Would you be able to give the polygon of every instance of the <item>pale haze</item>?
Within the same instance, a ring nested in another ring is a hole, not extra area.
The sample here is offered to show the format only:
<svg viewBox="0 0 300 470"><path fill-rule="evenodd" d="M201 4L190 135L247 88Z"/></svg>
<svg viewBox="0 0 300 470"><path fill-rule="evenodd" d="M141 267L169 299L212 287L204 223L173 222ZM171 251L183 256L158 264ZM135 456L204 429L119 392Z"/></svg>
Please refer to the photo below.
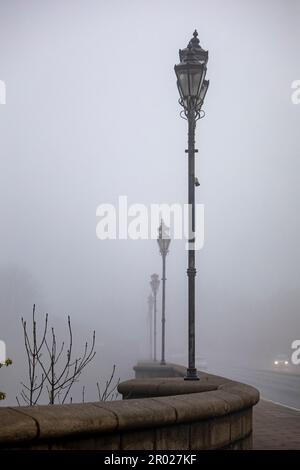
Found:
<svg viewBox="0 0 300 470"><path fill-rule="evenodd" d="M1 216L0 299L0 339L5 341L14 365L1 372L1 388L9 394L4 404L14 404L20 381L27 379L20 317L30 318L32 306L35 302L41 319L47 311L63 338L67 315L71 316L79 350L95 328L97 340L95 360L82 379L87 387L87 399L95 399L95 383L108 375L114 363L122 380L133 376L132 368L137 360L148 358L147 302L150 274L161 273L161 260L156 241L111 240L101 242L96 236L96 210L100 203L118 204L119 195L127 195L129 204L187 203L187 124L180 116L174 64L178 62L178 49L186 47L196 27L202 48L209 50L207 78L211 81L204 105L206 116L196 124L196 173L201 185L196 190L196 202L205 205L205 241L203 249L197 253L196 302L196 333L197 355L206 359L208 367L219 361L263 368L277 354L290 354L292 341L300 338L299 214L300 210L300 105L292 104L292 82L300 78L300 2L296 0L212 0L208 1L84 0L0 1L0 79L6 83L6 105L0 105L0 212ZM187 253L183 241L172 241L167 261L166 359L170 361L187 353Z"/></svg>

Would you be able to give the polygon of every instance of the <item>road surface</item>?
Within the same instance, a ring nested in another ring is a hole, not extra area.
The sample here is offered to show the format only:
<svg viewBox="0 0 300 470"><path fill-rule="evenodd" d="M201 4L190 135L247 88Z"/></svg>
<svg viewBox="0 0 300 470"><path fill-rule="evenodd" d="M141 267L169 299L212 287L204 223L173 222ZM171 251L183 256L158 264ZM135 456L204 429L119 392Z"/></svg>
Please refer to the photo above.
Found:
<svg viewBox="0 0 300 470"><path fill-rule="evenodd" d="M258 370L241 367L231 367L223 366L221 367L211 369L211 372L248 384L252 385L259 390L262 398L291 407L295 408L300 410L300 374L295 374L287 372L264 370Z"/></svg>

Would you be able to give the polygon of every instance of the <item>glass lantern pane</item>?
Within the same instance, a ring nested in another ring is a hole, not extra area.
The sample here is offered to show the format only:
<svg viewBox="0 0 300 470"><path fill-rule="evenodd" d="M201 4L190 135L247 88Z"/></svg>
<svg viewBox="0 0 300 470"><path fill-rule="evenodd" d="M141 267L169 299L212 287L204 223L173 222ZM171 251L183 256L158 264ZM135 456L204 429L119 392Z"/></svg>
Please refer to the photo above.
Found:
<svg viewBox="0 0 300 470"><path fill-rule="evenodd" d="M202 71L201 69L199 70L191 70L189 74L190 80L190 96L195 97L197 97L202 77Z"/></svg>
<svg viewBox="0 0 300 470"><path fill-rule="evenodd" d="M178 74L178 81L179 87L183 96L183 97L187 97L189 94L189 93L188 74L184 71Z"/></svg>

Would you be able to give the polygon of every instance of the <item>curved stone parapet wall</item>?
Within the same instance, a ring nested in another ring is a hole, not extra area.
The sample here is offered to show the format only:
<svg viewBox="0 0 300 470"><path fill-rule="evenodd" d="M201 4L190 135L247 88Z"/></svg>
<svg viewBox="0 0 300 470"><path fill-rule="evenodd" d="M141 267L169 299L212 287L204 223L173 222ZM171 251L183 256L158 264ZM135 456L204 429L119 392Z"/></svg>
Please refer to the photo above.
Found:
<svg viewBox="0 0 300 470"><path fill-rule="evenodd" d="M59 449L148 450L187 450L228 448L235 449L250 449L252 432L252 408L259 399L258 391L252 387L208 374L202 374L200 382L187 382L179 377L140 379L124 382L119 387L119 392L132 399L112 402L9 408L0 406L0 448ZM148 398L135 398L146 395Z"/></svg>
<svg viewBox="0 0 300 470"><path fill-rule="evenodd" d="M177 364L169 364L162 366L157 363L139 363L134 369L137 378L121 383L118 388L124 399L134 399L148 397L166 399L168 404L175 408L178 424L187 426L187 434L189 438L189 443L187 449L252 449L252 409L259 400L259 392L251 386L210 374L199 372L200 381L187 381L183 380L187 369Z"/></svg>

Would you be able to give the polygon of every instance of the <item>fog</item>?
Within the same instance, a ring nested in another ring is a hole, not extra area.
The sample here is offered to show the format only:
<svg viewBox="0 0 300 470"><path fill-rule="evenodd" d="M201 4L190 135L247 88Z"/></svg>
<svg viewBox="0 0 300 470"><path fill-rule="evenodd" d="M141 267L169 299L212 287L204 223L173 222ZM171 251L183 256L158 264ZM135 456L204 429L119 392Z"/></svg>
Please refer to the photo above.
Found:
<svg viewBox="0 0 300 470"><path fill-rule="evenodd" d="M196 140L196 172L201 184L196 193L197 202L205 205L205 244L197 254L196 303L196 353L210 364L223 363L267 368L277 354L291 354L291 342L300 337L299 252L300 151L299 130L300 106L291 102L291 83L299 78L300 2L296 0L215 0L161 1L131 0L46 0L8 1L0 0L0 79L6 82L6 105L0 105L0 196L1 232L0 285L0 339L6 342L8 355L14 364L0 373L0 389L8 393L3 405L14 404L26 371L21 322L21 315L29 321L34 302L41 321L47 311L62 338L67 331L66 318L71 315L78 351L96 329L96 357L76 387L87 386L87 399L96 399L96 381L107 378L114 363L121 381L132 377L135 362L149 357L147 315L150 274L161 273L161 259L155 240L99 240L96 236L96 208L103 203L118 204L119 195L127 195L128 204L174 203L185 204L187 197L187 125L181 117L173 65L178 62L178 49L186 46L196 27L202 47L209 50L207 78L211 81L204 106L206 117L197 123ZM167 260L166 357L171 362L187 353L187 254L184 240L172 240Z"/></svg>

